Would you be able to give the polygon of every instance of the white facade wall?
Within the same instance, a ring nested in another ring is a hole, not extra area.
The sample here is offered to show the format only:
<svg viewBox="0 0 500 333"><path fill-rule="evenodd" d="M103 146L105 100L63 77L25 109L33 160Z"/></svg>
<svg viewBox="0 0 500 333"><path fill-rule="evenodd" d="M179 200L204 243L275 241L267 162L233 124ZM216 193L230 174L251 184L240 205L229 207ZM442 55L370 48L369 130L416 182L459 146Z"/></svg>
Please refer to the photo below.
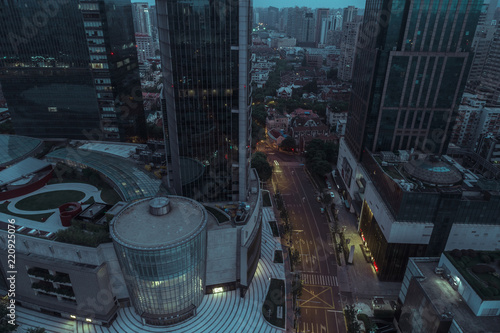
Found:
<svg viewBox="0 0 500 333"><path fill-rule="evenodd" d="M460 224L454 223L451 229L448 240L446 244L445 251L449 251L455 249L470 249L488 251L500 251L500 225L472 224Z"/></svg>
<svg viewBox="0 0 500 333"><path fill-rule="evenodd" d="M489 312L489 309L496 309L496 315L500 314L500 300L488 301L483 301L480 297L467 282L454 266L445 255L442 255L439 262L439 267L443 267L457 282L458 286L458 291L459 293L475 315L480 316L484 315L484 312Z"/></svg>

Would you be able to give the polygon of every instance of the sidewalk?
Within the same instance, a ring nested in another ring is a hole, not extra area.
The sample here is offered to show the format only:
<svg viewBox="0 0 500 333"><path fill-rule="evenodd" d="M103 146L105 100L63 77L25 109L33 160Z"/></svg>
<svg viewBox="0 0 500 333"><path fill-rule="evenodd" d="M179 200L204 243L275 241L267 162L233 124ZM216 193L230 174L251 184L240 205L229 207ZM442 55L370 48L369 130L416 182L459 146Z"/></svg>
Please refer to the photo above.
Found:
<svg viewBox="0 0 500 333"><path fill-rule="evenodd" d="M357 230L357 221L355 215L349 212L344 205L337 205L339 221L339 228L346 227L344 235L346 239L350 239L349 247L354 244L355 248L353 265L348 265L338 266L338 275L339 285L343 298L343 302L347 301L349 304L361 302L371 305L371 301L375 295L391 300L397 300L401 286L401 282L384 282L379 280L373 265L366 260L361 248L363 241Z"/></svg>
<svg viewBox="0 0 500 333"><path fill-rule="evenodd" d="M289 248L284 239L280 236L279 241L281 242L281 246L283 253L283 257L285 273L285 279L286 301L286 325L285 323L286 332L294 332L294 321L295 317L293 309L293 298L291 280L292 282L292 277L290 260L288 248ZM274 199L274 191L273 186L269 186L268 190L271 197L272 206L272 210L274 214L276 221L279 227L279 219L280 213L276 206Z"/></svg>

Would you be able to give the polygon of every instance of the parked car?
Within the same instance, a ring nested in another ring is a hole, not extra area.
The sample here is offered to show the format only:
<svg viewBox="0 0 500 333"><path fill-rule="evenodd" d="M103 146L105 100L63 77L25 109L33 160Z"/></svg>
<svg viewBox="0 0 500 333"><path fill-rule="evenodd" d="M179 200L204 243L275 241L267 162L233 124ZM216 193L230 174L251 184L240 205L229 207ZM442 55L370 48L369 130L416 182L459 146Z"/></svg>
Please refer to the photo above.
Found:
<svg viewBox="0 0 500 333"><path fill-rule="evenodd" d="M330 192L331 199L332 198L336 197L335 196L333 192Z"/></svg>

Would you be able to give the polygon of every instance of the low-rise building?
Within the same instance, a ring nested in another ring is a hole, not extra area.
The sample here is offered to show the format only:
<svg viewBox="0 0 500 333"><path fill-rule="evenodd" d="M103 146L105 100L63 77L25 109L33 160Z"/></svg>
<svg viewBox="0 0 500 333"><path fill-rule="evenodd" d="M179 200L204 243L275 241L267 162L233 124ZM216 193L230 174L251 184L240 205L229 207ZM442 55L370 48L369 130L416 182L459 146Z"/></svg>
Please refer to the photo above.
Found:
<svg viewBox="0 0 500 333"><path fill-rule="evenodd" d="M446 253L438 257L422 257L410 258L408 264L399 296L399 300L402 304L401 313L397 319L398 325L401 332L426 332L430 333L461 332L498 332L498 316L500 312L500 296L491 294L485 296L480 286L484 281L473 273L469 273L462 260L454 259L450 253ZM468 263L472 260L476 261L480 254L475 258L468 257L469 251L465 251ZM489 264L490 269L499 273L498 266ZM498 257L500 252L487 254ZM492 276L496 283L500 283L500 279Z"/></svg>
<svg viewBox="0 0 500 333"><path fill-rule="evenodd" d="M289 123L289 118L285 115L280 114L276 112L272 112L267 118L266 116L266 127L268 131L274 129L281 130L285 133L289 132L288 131Z"/></svg>
<svg viewBox="0 0 500 333"><path fill-rule="evenodd" d="M6 214L0 215L0 289L7 290L6 279L9 275L9 234L16 233L16 305L64 318L107 326L115 319L119 308L132 306L145 323L153 325L166 325L176 323L193 315L204 294L238 289L243 298L256 272L260 256L262 225L262 202L258 176L255 170L250 170L247 200L237 205L227 205L227 213L220 211L217 217L211 212L217 208L203 206L193 200L166 194L167 189L161 187L161 182L137 167L141 162L135 158L137 151L146 149L145 145L111 144L100 142L85 142L82 146L72 141L72 146L56 150L47 156L49 162L62 162L74 168L71 173L87 169L95 171L117 191L123 202L119 202L105 213L104 217L93 219L93 215L102 213L103 204L95 204L90 209L86 203L70 203L70 206L84 207L81 222L67 227L61 221L62 214L56 209L45 224L22 217L6 218ZM107 222L112 226L108 235Z"/></svg>

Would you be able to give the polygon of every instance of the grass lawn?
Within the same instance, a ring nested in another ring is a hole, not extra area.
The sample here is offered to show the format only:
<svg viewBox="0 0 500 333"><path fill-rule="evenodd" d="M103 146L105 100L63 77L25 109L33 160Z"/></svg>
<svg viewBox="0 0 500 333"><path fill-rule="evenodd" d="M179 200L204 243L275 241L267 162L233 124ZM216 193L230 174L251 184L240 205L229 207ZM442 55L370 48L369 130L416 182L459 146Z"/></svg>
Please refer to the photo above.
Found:
<svg viewBox="0 0 500 333"><path fill-rule="evenodd" d="M222 213L219 209L208 206L204 206L207 210L209 212L213 214L217 219L219 223L223 223L229 221L228 217Z"/></svg>
<svg viewBox="0 0 500 333"><path fill-rule="evenodd" d="M94 203L95 201L94 197L92 196L84 202L83 201L82 205L89 205Z"/></svg>
<svg viewBox="0 0 500 333"><path fill-rule="evenodd" d="M276 222L277 221L269 221L270 226L272 230L273 236L274 237L279 237L279 233L278 228Z"/></svg>
<svg viewBox="0 0 500 333"><path fill-rule="evenodd" d="M270 196L269 191L262 191L263 195L263 206L266 207L271 207L272 205Z"/></svg>
<svg viewBox="0 0 500 333"><path fill-rule="evenodd" d="M19 209L28 211L32 211L54 209L58 208L62 204L70 202L77 202L81 200L85 197L85 193L80 191L70 190L61 190L57 191L46 192L30 196L17 202L15 206Z"/></svg>
<svg viewBox="0 0 500 333"><path fill-rule="evenodd" d="M122 200L117 192L107 183L98 176L98 174L92 171L93 177L87 177L87 178L80 173L67 166L63 164L58 164L56 167L56 171L53 178L48 182L49 185L53 184L66 183L80 183L92 185L99 189L101 192L101 199L106 203L113 205Z"/></svg>
<svg viewBox="0 0 500 333"><path fill-rule="evenodd" d="M8 215L27 219L39 222L45 222L53 213L34 214L30 215L24 214L20 214L14 213L8 210L7 205L8 207L8 203L2 203L4 204L0 204L0 212Z"/></svg>
<svg viewBox="0 0 500 333"><path fill-rule="evenodd" d="M285 328L285 320L286 316L285 311L285 285L284 280L278 279L271 279L269 289L264 302L262 309L264 317L269 323L278 327ZM278 318L278 311L282 312L281 313L281 318Z"/></svg>
<svg viewBox="0 0 500 333"><path fill-rule="evenodd" d="M107 184L99 189L101 190L101 198L104 202L108 204L113 205L122 200L118 193Z"/></svg>

